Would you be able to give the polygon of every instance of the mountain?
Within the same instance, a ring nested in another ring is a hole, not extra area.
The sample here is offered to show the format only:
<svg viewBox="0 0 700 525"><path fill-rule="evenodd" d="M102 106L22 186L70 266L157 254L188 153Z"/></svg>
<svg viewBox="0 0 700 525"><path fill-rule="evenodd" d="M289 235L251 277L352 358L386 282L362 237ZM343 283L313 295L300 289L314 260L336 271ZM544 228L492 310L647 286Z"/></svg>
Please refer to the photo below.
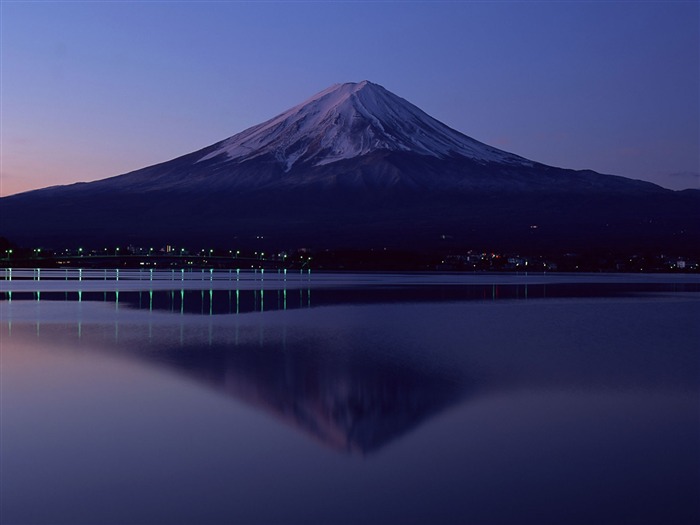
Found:
<svg viewBox="0 0 700 525"><path fill-rule="evenodd" d="M0 199L1 211L0 235L26 245L96 245L108 243L212 245L234 247L270 246L276 249L299 247L409 248L430 250L443 247L507 250L569 251L599 249L652 250L683 250L700 244L700 227L696 212L700 207L700 191L673 192L650 183L610 175L552 167L491 147L446 126L415 106L378 85L366 81L334 85L276 117L208 147L173 160L100 181L47 188Z"/></svg>

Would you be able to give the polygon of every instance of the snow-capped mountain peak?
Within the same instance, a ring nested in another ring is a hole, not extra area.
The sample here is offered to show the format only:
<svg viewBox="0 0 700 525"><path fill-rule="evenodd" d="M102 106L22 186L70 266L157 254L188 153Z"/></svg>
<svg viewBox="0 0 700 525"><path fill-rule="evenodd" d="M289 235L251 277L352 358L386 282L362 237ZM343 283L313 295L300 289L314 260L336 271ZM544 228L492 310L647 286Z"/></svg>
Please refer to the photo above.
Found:
<svg viewBox="0 0 700 525"><path fill-rule="evenodd" d="M271 119L220 142L214 150L207 153L200 162L224 155L227 160L241 163L261 156L272 155L288 172L295 164L308 163L317 166L361 156L379 150L406 151L439 158L462 156L481 162L496 162L519 165L532 165L530 161L479 142L450 128L427 114L412 104L378 85L365 80L358 83L335 84L304 102Z"/></svg>

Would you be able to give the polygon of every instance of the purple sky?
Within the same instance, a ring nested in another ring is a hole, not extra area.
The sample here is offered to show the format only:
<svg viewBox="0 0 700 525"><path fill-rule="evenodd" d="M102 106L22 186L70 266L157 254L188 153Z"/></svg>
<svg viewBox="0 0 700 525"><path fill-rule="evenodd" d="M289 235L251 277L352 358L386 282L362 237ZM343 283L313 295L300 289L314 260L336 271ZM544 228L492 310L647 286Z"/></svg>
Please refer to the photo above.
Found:
<svg viewBox="0 0 700 525"><path fill-rule="evenodd" d="M478 140L546 164L645 179L674 189L700 187L700 2L264 2L20 2L1 1L1 154L0 194L5 195L52 185L93 180L121 174L202 148L270 118L334 83L367 79L386 87L450 126Z"/></svg>

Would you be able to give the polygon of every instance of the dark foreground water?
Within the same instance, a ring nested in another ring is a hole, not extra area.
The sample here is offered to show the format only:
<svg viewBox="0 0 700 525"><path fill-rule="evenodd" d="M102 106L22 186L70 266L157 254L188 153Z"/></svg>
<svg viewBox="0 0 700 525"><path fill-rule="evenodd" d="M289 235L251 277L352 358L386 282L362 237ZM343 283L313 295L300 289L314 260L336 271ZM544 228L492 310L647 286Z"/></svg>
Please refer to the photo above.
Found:
<svg viewBox="0 0 700 525"><path fill-rule="evenodd" d="M446 282L439 275L413 284L378 275L368 284L368 277L313 281L291 286L224 286L178 289L168 284L125 291L94 283L54 286L25 283L1 301L1 524L312 523L700 524L700 285L696 279L571 278L571 282L511 280L494 284L489 276Z"/></svg>

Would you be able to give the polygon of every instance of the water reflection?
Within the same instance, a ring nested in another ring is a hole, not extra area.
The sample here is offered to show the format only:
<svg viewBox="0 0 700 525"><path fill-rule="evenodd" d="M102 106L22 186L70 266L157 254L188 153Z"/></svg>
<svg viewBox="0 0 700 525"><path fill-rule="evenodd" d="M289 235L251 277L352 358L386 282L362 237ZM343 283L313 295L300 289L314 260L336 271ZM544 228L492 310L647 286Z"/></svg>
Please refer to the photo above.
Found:
<svg viewBox="0 0 700 525"><path fill-rule="evenodd" d="M373 361L362 355L339 355L321 344L301 346L297 343L290 345L280 341L266 341L263 349L258 345L211 345L205 349L199 346L188 346L159 352L156 361L206 383L220 391L265 411L303 431L325 445L341 451L367 453L381 448L461 398L465 393L463 383L429 369L398 365L385 361Z"/></svg>
<svg viewBox="0 0 700 525"><path fill-rule="evenodd" d="M397 350L387 347L388 342L374 342L362 339L354 343L325 342L322 337L299 336L291 326L283 325L248 324L228 326L210 323L146 323L121 322L116 315L110 322L85 322L79 316L75 325L36 321L34 334L27 332L25 323L11 326L6 336L21 339L29 335L38 343L49 348L56 340L74 347L88 347L149 364L180 375L261 410L300 430L325 445L339 451L365 454L378 450L468 394L469 379L454 371L449 372L407 360L396 361L386 357ZM141 309L150 308L151 297L141 299ZM213 305L206 292L203 304ZM113 304L121 304L118 295Z"/></svg>
<svg viewBox="0 0 700 525"><path fill-rule="evenodd" d="M287 289L273 290L256 289L202 290L151 290L144 291L104 291L96 292L79 290L74 292L2 292L7 301L32 299L36 301L89 302L114 302L115 309L124 308L185 314L205 315L210 316L223 314L260 312L304 308L311 308L311 289L291 290L289 294L297 294L297 300L288 300L288 293ZM320 306L343 302L339 292L327 290L320 294Z"/></svg>
<svg viewBox="0 0 700 525"><path fill-rule="evenodd" d="M376 290L284 289L171 290L48 292L0 303L3 355L3 518L9 523L252 523L362 523L698 523L698 417L697 298L688 294L607 300L531 300L536 291L489 285L469 288L388 288ZM636 290L607 288L601 296L630 296ZM547 298L583 292L546 287ZM354 304L322 308L342 299Z"/></svg>
<svg viewBox="0 0 700 525"><path fill-rule="evenodd" d="M305 309L337 303L361 303L442 304L465 296L480 300L495 292L492 285L481 287L394 288L365 290L315 289L283 290L185 290L126 292L45 292L35 298L34 333L49 345L53 336L60 337L64 321L75 326L67 331L82 344L90 344L173 371L271 413L334 448L366 453L380 448L455 402L487 391L524 388L579 388L600 381L621 388L627 385L648 387L652 379L686 386L693 383L693 377L670 368L665 358L651 349L641 352L632 338L602 340L597 334L601 321L583 323L584 308L562 337L563 324L524 309L504 327L498 318L481 319L481 310L473 310L470 316L444 321L425 310L430 323L423 323L420 307L405 312L413 318L386 318L375 332L362 333L385 316L383 306L374 306L375 317L350 330L338 331L333 325L343 325L343 316L333 310L310 326L299 326ZM500 287L499 297L523 297L517 287ZM608 348L635 356L621 367ZM552 296L578 293L578 289L550 287L546 292ZM102 320L89 317L94 302L102 302ZM74 305L60 325L51 314ZM602 290L609 295L626 295L625 287ZM617 334L614 317L604 331ZM406 356L422 356L416 361ZM13 306L22 304L14 297Z"/></svg>
<svg viewBox="0 0 700 525"><path fill-rule="evenodd" d="M284 288L239 288L235 286L227 289L145 289L137 291L94 291L84 290L55 292L51 291L10 291L0 292L0 302L18 300L55 301L91 301L114 302L116 310L120 307L131 309L202 315L214 315L288 310L345 304L370 304L381 303L483 301L520 300L596 297L635 297L645 293L656 293L700 292L700 283L669 284L659 283L642 284L636 283L525 284L449 285L418 286L326 287L314 288L312 296L312 287L288 289Z"/></svg>

